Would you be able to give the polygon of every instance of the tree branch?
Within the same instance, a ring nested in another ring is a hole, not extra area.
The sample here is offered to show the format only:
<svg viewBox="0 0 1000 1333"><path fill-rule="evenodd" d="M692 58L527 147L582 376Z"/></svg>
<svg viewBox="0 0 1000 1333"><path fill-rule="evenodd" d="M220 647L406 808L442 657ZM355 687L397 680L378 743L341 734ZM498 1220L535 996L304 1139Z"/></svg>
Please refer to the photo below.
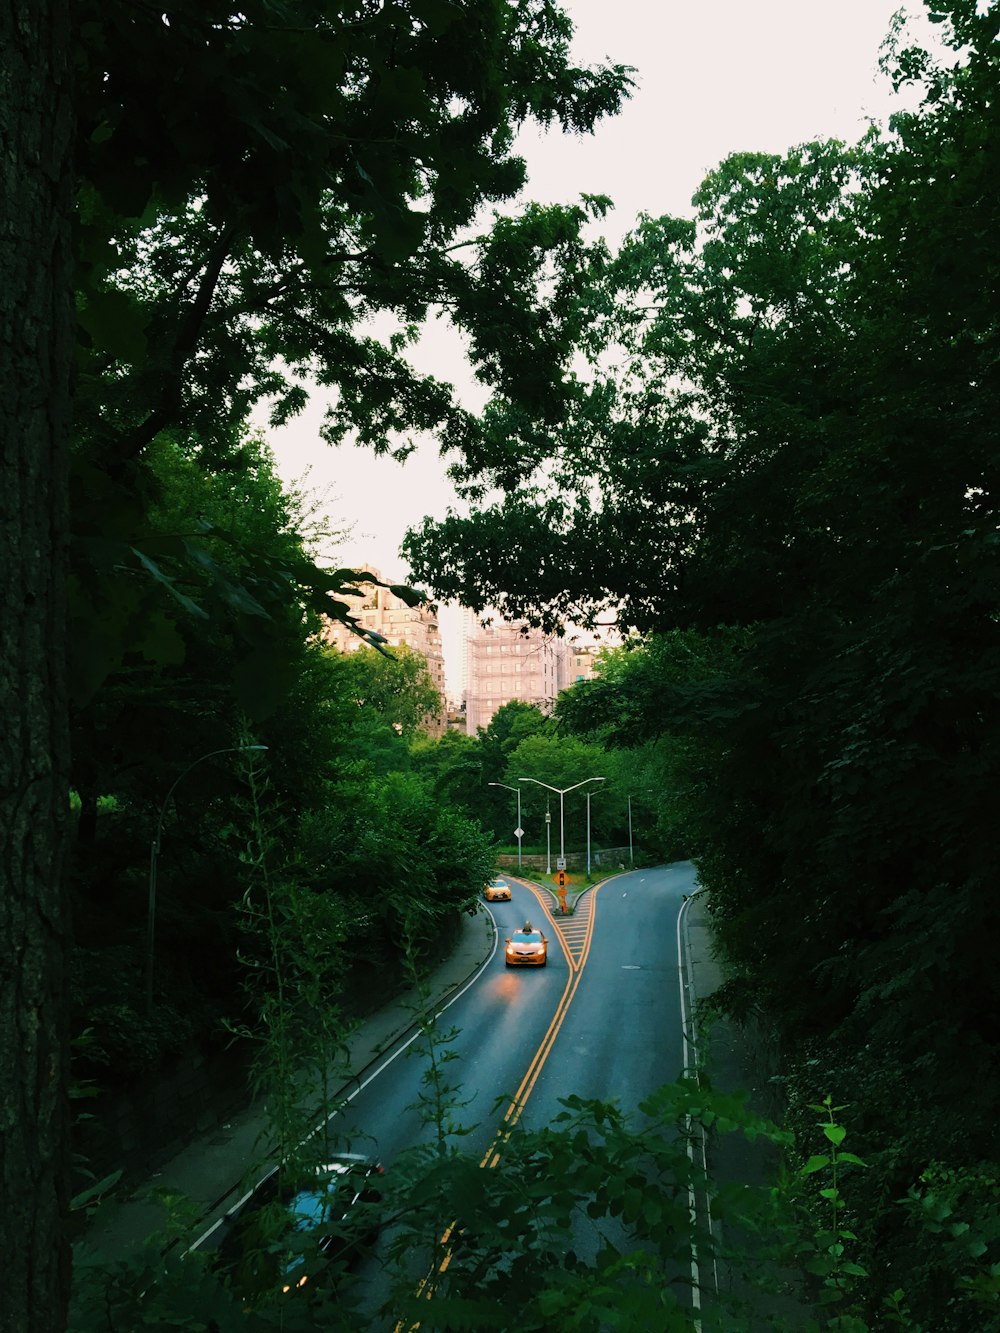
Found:
<svg viewBox="0 0 1000 1333"><path fill-rule="evenodd" d="M159 403L136 430L126 437L118 453L121 460L135 459L158 433L176 419L181 401L184 369L196 346L224 264L230 253L237 231L236 224L230 223L223 227L210 252L195 298L179 321L170 358L164 372L164 383Z"/></svg>

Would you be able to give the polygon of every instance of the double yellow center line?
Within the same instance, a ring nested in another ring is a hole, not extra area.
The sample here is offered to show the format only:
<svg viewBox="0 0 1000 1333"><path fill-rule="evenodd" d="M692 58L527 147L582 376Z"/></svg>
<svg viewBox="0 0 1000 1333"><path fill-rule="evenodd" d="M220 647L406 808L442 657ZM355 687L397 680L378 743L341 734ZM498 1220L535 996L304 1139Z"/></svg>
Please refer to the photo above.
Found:
<svg viewBox="0 0 1000 1333"><path fill-rule="evenodd" d="M519 1120L566 1016L579 984L590 950L596 913L592 905L579 958L575 960L539 891L530 886L559 940L569 971L567 982L553 1017L497 1130L493 1141L480 1162L480 1168L493 1169L500 1163L503 1148ZM447 1249L436 1270L423 1279L417 1289L417 1296L430 1300L433 1296L436 1275L445 1272L451 1261L451 1248ZM452 1222L442 1234L441 1243L447 1247L458 1222ZM393 1333L407 1333L405 1324L398 1322ZM409 1326L408 1333L415 1333L419 1327L419 1323ZM600 885L591 892L596 895Z"/></svg>
<svg viewBox="0 0 1000 1333"><path fill-rule="evenodd" d="M559 939L569 971L566 985L552 1019L522 1081L505 1113L493 1143L482 1159L480 1166L492 1168L497 1165L503 1145L518 1122L565 1018L579 984L591 947L595 913L591 910L579 959L574 959L553 917L538 891L533 889L541 907Z"/></svg>

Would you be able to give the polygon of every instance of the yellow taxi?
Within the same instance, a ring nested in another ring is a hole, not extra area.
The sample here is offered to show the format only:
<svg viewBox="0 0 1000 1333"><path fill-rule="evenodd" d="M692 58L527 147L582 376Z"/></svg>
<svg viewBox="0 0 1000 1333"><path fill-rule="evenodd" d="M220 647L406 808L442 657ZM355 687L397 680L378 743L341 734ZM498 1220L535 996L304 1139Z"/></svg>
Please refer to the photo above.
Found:
<svg viewBox="0 0 1000 1333"><path fill-rule="evenodd" d="M508 883L502 877L493 877L484 887L484 896L487 901L511 901L512 895Z"/></svg>
<svg viewBox="0 0 1000 1333"><path fill-rule="evenodd" d="M530 921L526 921L521 929L516 931L506 940L505 961L507 966L544 966L547 961L547 938L539 931L534 929Z"/></svg>

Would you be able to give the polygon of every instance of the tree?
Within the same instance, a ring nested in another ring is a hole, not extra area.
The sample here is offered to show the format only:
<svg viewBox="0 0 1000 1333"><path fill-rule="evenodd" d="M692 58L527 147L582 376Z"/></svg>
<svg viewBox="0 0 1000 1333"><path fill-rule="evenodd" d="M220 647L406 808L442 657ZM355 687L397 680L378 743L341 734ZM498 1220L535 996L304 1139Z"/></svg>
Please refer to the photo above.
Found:
<svg viewBox="0 0 1000 1333"><path fill-rule="evenodd" d="M696 219L643 218L618 254L597 273L588 298L591 376L577 385L560 423L543 438L521 429L514 413L506 421L506 444L493 455L477 456L479 477L467 490L470 501L500 490L502 499L473 507L468 517L428 520L409 533L404 547L418 578L475 609L492 603L505 615L551 628L615 617L623 630L666 630L701 617L711 624L771 613L794 587L794 562L781 558L789 525L791 462L808 464L830 418L849 409L848 387L829 373L844 342L849 263L856 258L860 185L876 178L883 151L876 139L853 150L836 143L806 144L784 156L746 153L731 157L710 175L695 198ZM734 517L760 505L752 557Z"/></svg>
<svg viewBox="0 0 1000 1333"><path fill-rule="evenodd" d="M511 753L524 740L531 736L554 733L554 726L537 704L528 704L516 699L502 705L494 714L486 726L477 729L477 738L482 746L484 758L484 772L488 772L489 780L497 780L502 777Z"/></svg>
<svg viewBox="0 0 1000 1333"><path fill-rule="evenodd" d="M303 401L299 373L314 365L340 391L330 428L387 448L392 430L447 423L453 434L474 433L444 387L410 373L400 352L431 304L445 305L475 337L475 357L488 379L547 412L568 351L562 335L575 316L561 293L526 300L500 283L504 248L527 241L526 262L540 276L549 255L577 264L576 232L585 213L555 214L548 236L531 238L514 222L478 247L479 268L452 258L449 247L483 202L510 199L524 181L523 165L509 153L515 127L529 117L583 131L618 105L628 83L622 69L575 70L567 59L569 21L549 0L483 1L460 9L425 0L373 10L365 6L173 3L149 9L124 4L68 6L49 0L26 15L7 6L0 32L11 71L1 98L10 220L3 262L5 445L3 487L5 611L20 633L6 637L1 678L5 709L5 863L13 977L5 988L5 1182L16 1204L5 1210L2 1241L13 1262L2 1300L5 1327L55 1330L64 1322L67 1268L57 1220L65 1198L62 869L68 782L66 687L66 564L70 397L76 429L73 484L74 590L122 568L165 600L132 610L111 598L101 623L104 656L111 665L149 639L150 621L176 596L173 580L143 548L144 514L155 487L144 457L164 430L225 448L251 401L272 392L286 415ZM329 592L351 585L347 574L305 564L271 574L292 595L345 615ZM400 330L385 341L350 331L380 309L395 313ZM79 368L74 380L71 294L78 280ZM504 306L517 318L516 357L506 334ZM526 358L539 370L520 393L519 368ZM196 566L202 559L196 542L178 555ZM74 186L78 205L77 230L69 232Z"/></svg>
<svg viewBox="0 0 1000 1333"><path fill-rule="evenodd" d="M920 1265L885 1199L901 1197L928 1172L988 1185L998 1084L980 1071L996 1066L998 989L982 946L1000 927L989 868L1000 854L990 801L1000 763L1000 647L995 569L996 263L1000 8L965 0L928 6L944 37L943 58L897 44L886 59L897 81L922 87L923 105L855 144L807 143L782 154L738 154L710 174L695 199L696 219L645 219L600 275L591 297L594 370L545 446L510 419L506 448L478 462L477 494L498 486L504 498L412 532L406 545L415 570L436 592L549 626L615 611L625 626L657 633L645 664L583 697L604 726L619 718L634 735L687 736L693 841L731 973L723 999L734 1012L764 1014L784 1043L790 1106L805 1125L821 1078L859 1108L861 1150L870 1164L856 1202L871 1252L920 1291L920 1320L932 1328L981 1328L984 1308ZM684 681L680 631L697 634L701 680ZM875 1280L868 1291L873 1312L890 1292ZM512 554L495 561L497 532Z"/></svg>
<svg viewBox="0 0 1000 1333"><path fill-rule="evenodd" d="M1 1227L8 1268L0 1300L0 1324L19 1333L62 1326L68 1292L69 1250L60 1225L67 1203L65 1067L66 1063L65 948L68 925L62 884L66 845L69 765L65 617L67 590L67 438L72 364L71 243L73 112L70 96L69 5L46 0L29 11L7 3L0 10L0 34L6 71L0 95L0 136L4 143L4 242L0 249L0 370L4 384L0 465L0 594L6 628L0 658L0 699L5 723L0 748L0 840L3 876L0 913L5 942L0 970L0 1166L6 1199Z"/></svg>
<svg viewBox="0 0 1000 1333"><path fill-rule="evenodd" d="M360 648L342 657L341 668L348 678L354 699L359 708L372 710L401 736L408 738L440 716L442 705L440 695L431 678L426 661L420 653L402 644L384 650Z"/></svg>
<svg viewBox="0 0 1000 1333"><path fill-rule="evenodd" d="M532 833L532 841L539 841L544 818L543 811L552 807L554 823L558 820L559 798L546 792L534 783L539 782L558 790L573 787L591 777L607 777L609 770L604 750L575 737L563 737L537 733L524 738L509 755L505 780L516 786L521 778L532 778L532 783L522 783L522 822ZM605 832L617 827L624 802L619 794L608 790L610 783L592 784L567 794L562 801L562 809L569 832L567 842L579 847L585 842L587 791L593 796L591 817L594 836L605 837Z"/></svg>
<svg viewBox="0 0 1000 1333"><path fill-rule="evenodd" d="M603 747L622 822L623 837L630 810L633 838L644 854L666 862L688 858L694 850L704 850L705 840L700 836L702 791L715 780L720 745L724 744L739 708L732 677L738 637L734 636L728 652L719 635L710 639L693 631L677 631L602 651L596 675L561 693L554 715L561 731ZM627 811L619 809L624 797Z"/></svg>
<svg viewBox="0 0 1000 1333"><path fill-rule="evenodd" d="M486 381L531 413L555 412L578 320L570 290L583 262L579 231L591 208L530 210L474 237L468 233L483 203L512 200L524 182L524 166L510 151L513 132L528 117L582 131L617 106L629 82L622 69L578 70L567 64L568 21L549 0L482 0L461 9L426 0L369 10L368 4L286 6L259 0L236 11L219 0L207 10L181 1L164 11L90 4L79 16L80 330L74 513L80 583L102 583L110 565L163 596L174 581L143 541L144 502L155 487L145 462L149 446L165 429L226 465L232 436L256 401L272 399L274 421L285 420L304 404L306 376L333 391L325 434L334 442L347 436L405 457L408 431L434 430L469 443L483 428L454 402L450 387L413 372L405 353L429 311L443 312L469 335L473 362ZM277 574L283 586L335 618L350 618L336 594L353 586L349 571L321 571L302 560ZM99 647L146 638L145 615L123 615L115 595L99 622ZM160 78L136 84L135 75L155 50ZM200 563L201 546L193 540L172 554ZM174 86L178 69L185 70L183 97Z"/></svg>

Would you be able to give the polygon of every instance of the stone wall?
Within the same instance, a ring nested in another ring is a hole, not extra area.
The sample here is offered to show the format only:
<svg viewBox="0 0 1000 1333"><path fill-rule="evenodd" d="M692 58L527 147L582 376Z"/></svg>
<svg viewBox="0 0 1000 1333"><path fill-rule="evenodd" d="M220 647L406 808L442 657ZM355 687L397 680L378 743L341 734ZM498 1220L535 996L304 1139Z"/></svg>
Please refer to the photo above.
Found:
<svg viewBox="0 0 1000 1333"><path fill-rule="evenodd" d="M248 1058L240 1047L218 1051L193 1044L171 1059L163 1068L135 1080L125 1088L104 1090L97 1097L79 1102L82 1117L73 1128L73 1150L83 1158L83 1164L98 1180L120 1168L127 1180L142 1179L187 1145L197 1134L212 1130L248 1104ZM84 1190L87 1182L76 1179L73 1190Z"/></svg>

